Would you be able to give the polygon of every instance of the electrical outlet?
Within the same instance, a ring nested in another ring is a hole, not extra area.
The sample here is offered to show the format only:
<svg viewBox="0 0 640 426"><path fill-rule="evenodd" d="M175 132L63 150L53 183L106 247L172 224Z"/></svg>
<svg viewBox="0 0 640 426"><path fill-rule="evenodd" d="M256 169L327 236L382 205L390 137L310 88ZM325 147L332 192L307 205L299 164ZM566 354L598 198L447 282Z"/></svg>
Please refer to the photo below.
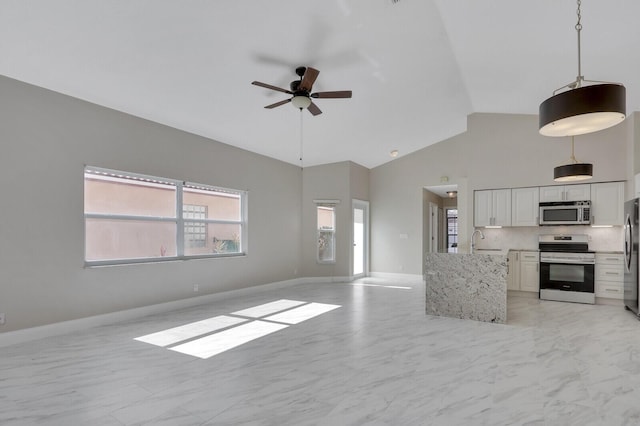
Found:
<svg viewBox="0 0 640 426"><path fill-rule="evenodd" d="M5 323L5 313L0 313L0 325L4 325Z"/></svg>
<svg viewBox="0 0 640 426"><path fill-rule="evenodd" d="M199 287L198 284L194 284L193 286L193 290L194 292L198 292L199 291Z"/></svg>

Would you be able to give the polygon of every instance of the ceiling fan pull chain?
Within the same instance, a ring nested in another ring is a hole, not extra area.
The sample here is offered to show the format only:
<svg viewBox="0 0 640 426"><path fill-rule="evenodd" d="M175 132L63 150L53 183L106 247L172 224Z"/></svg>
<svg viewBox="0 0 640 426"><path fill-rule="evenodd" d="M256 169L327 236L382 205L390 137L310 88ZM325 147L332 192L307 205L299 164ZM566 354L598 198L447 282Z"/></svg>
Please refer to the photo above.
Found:
<svg viewBox="0 0 640 426"><path fill-rule="evenodd" d="M300 159L300 167L303 168L303 111L304 110L300 109L300 149L299 147L300 156L299 161Z"/></svg>

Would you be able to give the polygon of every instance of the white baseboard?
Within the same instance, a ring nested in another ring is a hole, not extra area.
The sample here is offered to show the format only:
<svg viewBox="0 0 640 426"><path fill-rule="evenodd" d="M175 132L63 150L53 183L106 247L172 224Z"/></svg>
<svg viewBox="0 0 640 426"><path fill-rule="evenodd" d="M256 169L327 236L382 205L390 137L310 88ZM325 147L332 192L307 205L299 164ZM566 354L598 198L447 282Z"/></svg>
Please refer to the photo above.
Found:
<svg viewBox="0 0 640 426"><path fill-rule="evenodd" d="M344 276L343 277L337 276L331 277L310 277L300 278L301 283L340 283L349 282L353 281L353 278Z"/></svg>
<svg viewBox="0 0 640 426"><path fill-rule="evenodd" d="M300 278L216 293L130 309L72 320L8 332L0 333L0 347L26 342L48 337L71 333L93 327L112 324L145 316L196 306L231 297L240 296L257 292L272 290L305 283L316 282L334 282L330 276L320 278Z"/></svg>
<svg viewBox="0 0 640 426"><path fill-rule="evenodd" d="M507 293L508 296L521 297L539 299L539 293L537 292L526 291L514 290L508 290Z"/></svg>
<svg viewBox="0 0 640 426"><path fill-rule="evenodd" d="M418 274L395 273L377 272L370 272L370 276L375 278L392 279L398 279L404 281L419 282L423 282L424 280L423 276Z"/></svg>

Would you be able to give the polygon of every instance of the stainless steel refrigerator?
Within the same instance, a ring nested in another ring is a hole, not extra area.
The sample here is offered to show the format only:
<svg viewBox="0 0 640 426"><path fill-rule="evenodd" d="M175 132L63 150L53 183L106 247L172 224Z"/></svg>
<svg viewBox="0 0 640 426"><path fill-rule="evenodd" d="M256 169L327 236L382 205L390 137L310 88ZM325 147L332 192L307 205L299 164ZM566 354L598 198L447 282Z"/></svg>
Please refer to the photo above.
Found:
<svg viewBox="0 0 640 426"><path fill-rule="evenodd" d="M639 285L638 276L638 246L640 233L639 232L639 205L640 199L636 198L625 203L624 245L624 302L625 308L639 315L639 306L638 289Z"/></svg>

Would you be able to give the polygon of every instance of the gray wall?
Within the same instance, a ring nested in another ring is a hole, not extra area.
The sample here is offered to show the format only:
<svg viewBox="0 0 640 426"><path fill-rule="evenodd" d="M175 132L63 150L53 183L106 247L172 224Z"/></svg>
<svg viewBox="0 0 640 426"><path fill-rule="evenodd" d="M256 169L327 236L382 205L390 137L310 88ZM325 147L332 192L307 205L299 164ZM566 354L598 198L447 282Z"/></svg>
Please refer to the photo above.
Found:
<svg viewBox="0 0 640 426"><path fill-rule="evenodd" d="M6 78L0 77L0 135L2 146L0 158L0 180L2 187L2 208L0 212L0 312L7 313L2 332L228 290L291 279L301 267L301 171L298 167L238 149L197 136ZM248 190L249 230L248 253L247 257L181 261L93 268L84 268L83 171L85 164L238 189ZM193 293L193 284L199 284L199 293Z"/></svg>
<svg viewBox="0 0 640 426"><path fill-rule="evenodd" d="M306 277L332 277L343 278L352 276L352 199L369 201L369 169L352 162L339 162L330 164L308 167L303 170L303 223L302 242L303 246L302 275ZM328 200L340 200L336 207L336 262L331 264L321 264L317 262L317 238L316 205L312 200Z"/></svg>
<svg viewBox="0 0 640 426"><path fill-rule="evenodd" d="M538 134L538 119L536 115L474 114L469 116L467 132L370 170L370 178L372 214L372 271L420 274L422 270L422 213L423 187L439 185L441 176L449 176L449 184L458 184L458 202L460 231L459 245L466 248L472 225L473 191L477 189L553 185L553 168L569 161L571 149L569 138L549 138ZM627 149L629 126L625 124L593 134L576 137L575 150L577 160L594 163L594 182L602 181L627 180ZM408 235L407 239L399 238L400 233Z"/></svg>

